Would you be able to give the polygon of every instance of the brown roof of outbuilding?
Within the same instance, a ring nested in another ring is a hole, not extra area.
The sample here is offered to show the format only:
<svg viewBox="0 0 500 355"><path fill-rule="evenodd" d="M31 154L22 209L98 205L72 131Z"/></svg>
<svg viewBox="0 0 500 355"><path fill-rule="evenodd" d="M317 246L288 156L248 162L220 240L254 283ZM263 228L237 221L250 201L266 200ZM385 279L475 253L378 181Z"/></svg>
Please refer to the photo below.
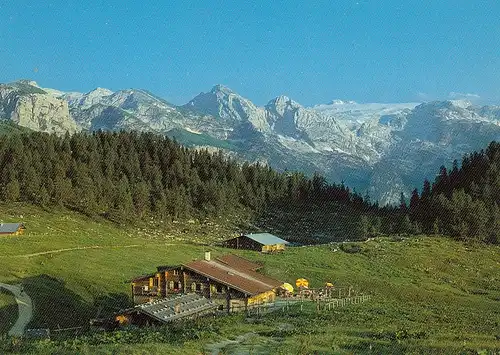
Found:
<svg viewBox="0 0 500 355"><path fill-rule="evenodd" d="M282 282L261 274L252 270L239 267L234 264L232 266L217 260L198 260L182 265L187 269L191 270L249 295L256 295L273 289L280 286Z"/></svg>
<svg viewBox="0 0 500 355"><path fill-rule="evenodd" d="M245 270L256 270L263 267L262 266L262 265L251 261L242 257L232 254L228 254L223 256L216 258L216 260L221 262L232 267Z"/></svg>

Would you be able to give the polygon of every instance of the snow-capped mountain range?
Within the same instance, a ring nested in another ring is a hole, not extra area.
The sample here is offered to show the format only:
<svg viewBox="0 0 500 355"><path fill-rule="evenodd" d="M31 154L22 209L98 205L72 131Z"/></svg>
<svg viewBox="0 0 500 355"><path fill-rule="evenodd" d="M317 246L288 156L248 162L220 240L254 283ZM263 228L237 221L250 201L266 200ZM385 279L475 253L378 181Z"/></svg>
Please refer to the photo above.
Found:
<svg viewBox="0 0 500 355"><path fill-rule="evenodd" d="M397 202L402 191L408 196L412 188L420 186L425 178L432 180L441 165L449 166L454 159L460 159L466 153L483 148L491 141L500 139L500 106L477 107L466 101L440 101L425 103L401 103L387 104L334 100L329 104L306 107L286 96L277 96L261 108L223 85L216 85L208 93L201 93L183 106L176 106L145 90L131 89L116 91L98 88L87 93L67 92L39 87L35 82L25 80L0 85L0 118L10 119L31 129L61 134L67 131L71 133L81 130L129 130L150 131L173 136L181 143L190 146L221 150L238 159L264 163L281 170L299 170L309 174L315 171L322 173L332 182L344 182L363 194L366 190L371 198L383 204Z"/></svg>

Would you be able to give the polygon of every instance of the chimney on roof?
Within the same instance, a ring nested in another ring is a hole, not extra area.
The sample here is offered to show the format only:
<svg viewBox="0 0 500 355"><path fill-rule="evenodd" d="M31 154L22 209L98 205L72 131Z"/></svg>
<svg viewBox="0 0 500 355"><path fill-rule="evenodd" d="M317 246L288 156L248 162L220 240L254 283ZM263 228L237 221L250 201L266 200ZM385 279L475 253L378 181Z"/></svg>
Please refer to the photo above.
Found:
<svg viewBox="0 0 500 355"><path fill-rule="evenodd" d="M211 259L211 253L210 251L206 251L205 254L205 259L206 261L210 261Z"/></svg>

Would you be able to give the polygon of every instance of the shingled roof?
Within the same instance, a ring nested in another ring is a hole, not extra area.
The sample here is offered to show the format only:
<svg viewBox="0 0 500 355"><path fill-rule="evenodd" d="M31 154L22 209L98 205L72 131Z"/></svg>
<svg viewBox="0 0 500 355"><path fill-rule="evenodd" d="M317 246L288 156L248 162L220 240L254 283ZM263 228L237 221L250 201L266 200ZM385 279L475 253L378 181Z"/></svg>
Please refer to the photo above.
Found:
<svg viewBox="0 0 500 355"><path fill-rule="evenodd" d="M128 311L137 311L157 320L163 322L170 322L179 319L195 315L199 313L215 309L217 306L214 302L199 295L194 293L184 295L183 294L157 300L147 303L139 305ZM176 306L178 306L177 312L176 310Z"/></svg>
<svg viewBox="0 0 500 355"><path fill-rule="evenodd" d="M280 286L282 282L259 273L251 269L259 265L234 255L222 257L217 260L198 260L182 265L187 269L191 270L249 295L254 295L269 291Z"/></svg>
<svg viewBox="0 0 500 355"><path fill-rule="evenodd" d="M254 271L260 268L262 268L262 265L251 261L242 257L232 254L228 254L223 256L216 258L216 260L228 265L232 267L234 267L245 270L254 270Z"/></svg>

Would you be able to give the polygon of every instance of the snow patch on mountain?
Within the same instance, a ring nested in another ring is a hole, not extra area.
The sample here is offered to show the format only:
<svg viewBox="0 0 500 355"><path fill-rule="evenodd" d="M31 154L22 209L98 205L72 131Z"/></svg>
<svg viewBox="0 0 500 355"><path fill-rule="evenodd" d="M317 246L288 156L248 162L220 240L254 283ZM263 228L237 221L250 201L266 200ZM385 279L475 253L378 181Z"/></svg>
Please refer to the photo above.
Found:
<svg viewBox="0 0 500 355"><path fill-rule="evenodd" d="M329 116L344 121L353 128L357 128L361 124L367 120L375 118L380 118L384 116L399 114L403 112L407 112L415 107L420 103L358 103L354 101L333 100L331 104L322 104L311 107L326 116Z"/></svg>

